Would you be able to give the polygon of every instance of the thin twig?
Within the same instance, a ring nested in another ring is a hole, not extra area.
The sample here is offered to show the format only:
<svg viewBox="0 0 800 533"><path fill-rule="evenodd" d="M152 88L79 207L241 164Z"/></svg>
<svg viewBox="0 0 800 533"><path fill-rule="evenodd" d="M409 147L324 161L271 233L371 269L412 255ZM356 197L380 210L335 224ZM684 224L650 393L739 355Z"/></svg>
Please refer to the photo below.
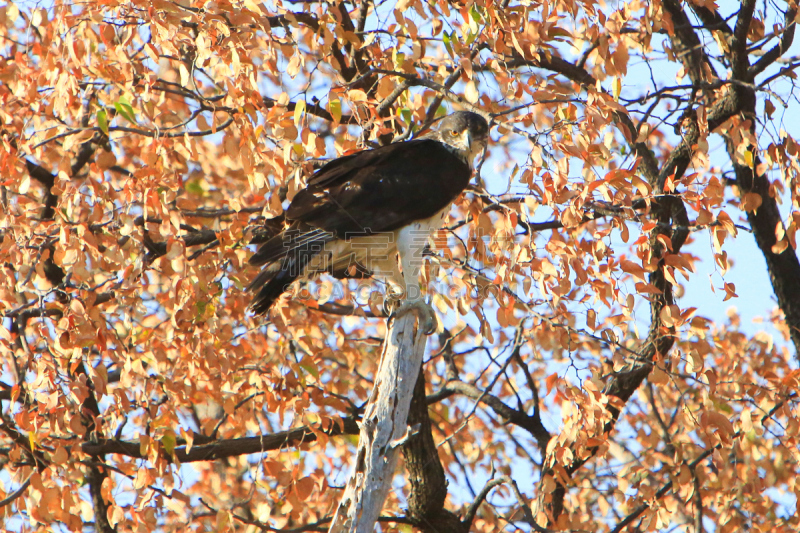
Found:
<svg viewBox="0 0 800 533"><path fill-rule="evenodd" d="M32 475L31 475L21 484L19 488L0 501L0 509L10 504L17 499L23 494L30 484Z"/></svg>

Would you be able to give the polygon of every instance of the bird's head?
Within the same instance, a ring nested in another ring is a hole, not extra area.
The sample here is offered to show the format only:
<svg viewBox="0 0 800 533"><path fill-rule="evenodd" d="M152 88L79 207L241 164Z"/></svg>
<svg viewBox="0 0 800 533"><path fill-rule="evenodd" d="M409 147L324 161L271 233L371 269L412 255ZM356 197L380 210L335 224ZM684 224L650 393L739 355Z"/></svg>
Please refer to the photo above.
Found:
<svg viewBox="0 0 800 533"><path fill-rule="evenodd" d="M476 113L467 111L458 111L444 118L441 122L437 131L438 139L452 148L471 165L474 157L484 150L488 142L489 124L482 116Z"/></svg>

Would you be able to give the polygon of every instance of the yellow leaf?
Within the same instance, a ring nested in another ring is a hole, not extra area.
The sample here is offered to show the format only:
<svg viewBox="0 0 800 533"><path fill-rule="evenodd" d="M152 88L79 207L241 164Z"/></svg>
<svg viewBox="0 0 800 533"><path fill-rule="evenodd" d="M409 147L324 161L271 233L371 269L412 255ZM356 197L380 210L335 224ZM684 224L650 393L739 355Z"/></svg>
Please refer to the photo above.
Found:
<svg viewBox="0 0 800 533"><path fill-rule="evenodd" d="M673 306L664 306L660 312L660 317L663 324L668 327L673 327L675 324L675 318L673 312Z"/></svg>
<svg viewBox="0 0 800 533"><path fill-rule="evenodd" d="M190 86L189 82L190 76L189 72L185 65L182 62L179 66L179 70L181 81L181 85L184 87L188 87Z"/></svg>
<svg viewBox="0 0 800 533"><path fill-rule="evenodd" d="M166 452L171 456L172 456L177 442L176 435L173 430L167 430L160 440L163 447Z"/></svg>
<svg viewBox="0 0 800 533"><path fill-rule="evenodd" d="M147 468L140 468L138 471L134 481L133 486L137 490L142 488L147 485Z"/></svg>
<svg viewBox="0 0 800 533"><path fill-rule="evenodd" d="M753 168L754 164L754 156L752 151L747 149L744 153L744 159L745 163L749 168Z"/></svg>
<svg viewBox="0 0 800 533"><path fill-rule="evenodd" d="M15 22L19 15L19 10L13 2L8 2L6 9L6 21L9 26Z"/></svg>
<svg viewBox="0 0 800 533"><path fill-rule="evenodd" d="M296 126L299 126L301 120L306 108L306 103L304 100L300 100L295 104L294 115L294 122Z"/></svg>
<svg viewBox="0 0 800 533"><path fill-rule="evenodd" d="M466 84L464 92L465 97L470 103L475 104L478 102L480 95L475 82L471 80L471 81Z"/></svg>
<svg viewBox="0 0 800 533"><path fill-rule="evenodd" d="M293 78L299 73L301 65L301 60L300 56L296 54L290 58L287 68L286 72Z"/></svg>
<svg viewBox="0 0 800 533"><path fill-rule="evenodd" d="M749 408L744 408L740 414L740 421L743 432L749 432L753 430L752 414Z"/></svg>
<svg viewBox="0 0 800 533"><path fill-rule="evenodd" d="M334 125L338 125L340 123L342 115L342 104L340 98L329 99L329 111L334 121Z"/></svg>

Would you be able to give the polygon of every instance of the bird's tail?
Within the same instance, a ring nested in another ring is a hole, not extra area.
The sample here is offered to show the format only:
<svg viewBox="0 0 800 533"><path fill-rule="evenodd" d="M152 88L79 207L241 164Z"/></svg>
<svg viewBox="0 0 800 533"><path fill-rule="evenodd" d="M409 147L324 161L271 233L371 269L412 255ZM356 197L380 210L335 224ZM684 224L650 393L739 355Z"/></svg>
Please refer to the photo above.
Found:
<svg viewBox="0 0 800 533"><path fill-rule="evenodd" d="M251 265L267 265L248 286L248 291L256 292L250 306L256 315L265 314L279 297L286 291L293 282L302 276L309 263L315 256L324 251L325 246L332 238L332 234L319 230L302 231L296 228L291 228L265 242L249 260Z"/></svg>

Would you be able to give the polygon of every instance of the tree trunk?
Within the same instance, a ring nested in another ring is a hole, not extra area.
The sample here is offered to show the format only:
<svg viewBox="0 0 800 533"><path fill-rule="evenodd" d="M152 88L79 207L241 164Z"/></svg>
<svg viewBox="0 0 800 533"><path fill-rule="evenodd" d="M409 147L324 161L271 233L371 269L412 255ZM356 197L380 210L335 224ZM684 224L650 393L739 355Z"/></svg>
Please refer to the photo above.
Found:
<svg viewBox="0 0 800 533"><path fill-rule="evenodd" d="M391 485L400 451L409 433L407 420L414 389L421 366L427 338L423 333L414 327L416 318L413 314L408 314L394 322L388 332L373 390L360 425L360 433L355 464L329 530L331 533L352 532L372 533Z"/></svg>

